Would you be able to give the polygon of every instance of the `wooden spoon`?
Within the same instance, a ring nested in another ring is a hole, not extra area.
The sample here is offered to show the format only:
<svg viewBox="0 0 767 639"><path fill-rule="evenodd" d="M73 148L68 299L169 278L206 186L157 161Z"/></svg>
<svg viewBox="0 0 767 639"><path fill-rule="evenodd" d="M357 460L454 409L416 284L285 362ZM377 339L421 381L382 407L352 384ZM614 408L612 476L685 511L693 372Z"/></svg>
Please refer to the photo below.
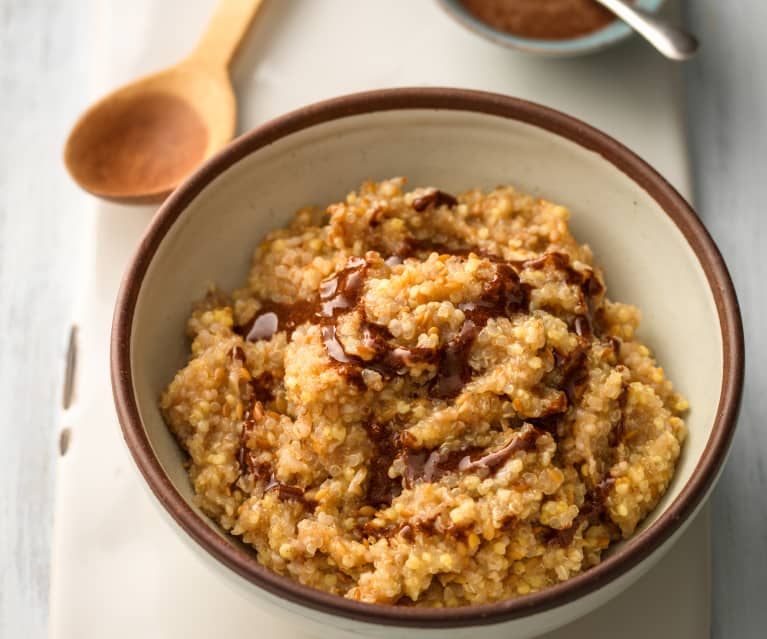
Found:
<svg viewBox="0 0 767 639"><path fill-rule="evenodd" d="M65 145L64 160L69 173L82 188L99 197L124 203L148 203L161 201L198 165L233 138L236 122L236 100L228 72L229 63L263 0L220 0L217 10L200 42L191 55L177 65L138 80L119 89L98 101L81 116L73 128Z"/></svg>

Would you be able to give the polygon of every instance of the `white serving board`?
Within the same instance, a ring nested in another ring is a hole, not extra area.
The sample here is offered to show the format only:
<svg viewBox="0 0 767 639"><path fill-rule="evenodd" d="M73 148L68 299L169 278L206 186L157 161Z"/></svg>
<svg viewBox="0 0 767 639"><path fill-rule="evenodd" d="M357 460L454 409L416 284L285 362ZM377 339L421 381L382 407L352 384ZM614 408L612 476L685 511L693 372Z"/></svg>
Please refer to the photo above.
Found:
<svg viewBox="0 0 767 639"><path fill-rule="evenodd" d="M122 638L206 638L256 632L265 639L287 636L282 620L263 616L242 594L203 565L166 522L138 474L123 443L112 404L108 366L108 344L112 307L122 273L153 210L107 204L82 196L88 211L82 288L76 317L79 344L73 406L62 414L61 427L72 431L68 449L58 462L52 569L50 635L53 639ZM444 85L497 91L541 102L572 114L611 133L656 166L682 193L691 194L678 69L636 41L597 56L575 60L553 61L523 57L482 40L455 24L433 0L267 0L232 70L240 105L240 132L271 117L313 101L358 90L407 85ZM708 513L705 509L660 565L624 594L596 612L546 637L553 639L598 637L698 639L709 635L710 554ZM194 44L213 8L214 0L183 2L179 0L92 0L91 98L127 80L179 59Z"/></svg>

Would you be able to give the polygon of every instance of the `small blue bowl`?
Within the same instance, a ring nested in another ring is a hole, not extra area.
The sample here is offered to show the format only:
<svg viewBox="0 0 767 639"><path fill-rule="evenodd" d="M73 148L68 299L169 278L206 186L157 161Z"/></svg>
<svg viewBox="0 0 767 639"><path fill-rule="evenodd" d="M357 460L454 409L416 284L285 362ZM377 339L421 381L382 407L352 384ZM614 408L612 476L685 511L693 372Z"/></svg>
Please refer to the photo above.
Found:
<svg viewBox="0 0 767 639"><path fill-rule="evenodd" d="M495 43L530 54L552 57L573 57L601 50L627 38L632 34L632 29L618 19L603 28L588 34L569 39L546 40L520 37L495 29L472 15L459 0L439 0L440 4L461 24L476 33ZM635 7L654 13L663 5L665 0L636 0Z"/></svg>

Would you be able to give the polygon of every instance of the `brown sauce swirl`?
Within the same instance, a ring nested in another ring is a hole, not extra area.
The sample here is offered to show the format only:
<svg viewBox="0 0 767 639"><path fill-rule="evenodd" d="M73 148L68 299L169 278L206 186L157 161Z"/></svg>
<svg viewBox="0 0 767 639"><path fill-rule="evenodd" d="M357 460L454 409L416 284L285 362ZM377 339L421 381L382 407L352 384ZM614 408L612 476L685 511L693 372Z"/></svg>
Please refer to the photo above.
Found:
<svg viewBox="0 0 767 639"><path fill-rule="evenodd" d="M576 404L582 394L587 378L587 369L585 365L587 358L587 350L584 345L580 345L573 352L566 356L552 348L554 363L552 370L543 378L546 385L556 388L564 392L567 402L559 412L564 412L569 405Z"/></svg>
<svg viewBox="0 0 767 639"><path fill-rule="evenodd" d="M542 435L542 431L532 427L511 439L509 443L496 451L476 456L467 455L461 459L458 465L458 471L463 472L476 471L481 475L485 475L490 474L496 471L517 451L529 451L535 448L538 437Z"/></svg>
<svg viewBox="0 0 767 639"><path fill-rule="evenodd" d="M310 510L314 510L317 505L313 500L307 499L302 488L281 482L272 474L267 484L264 489L264 494L272 492L276 492L280 500L285 501L297 501Z"/></svg>
<svg viewBox="0 0 767 639"><path fill-rule="evenodd" d="M413 209L421 213L431 206L435 206L437 207L445 205L452 208L458 204L457 199L453 196L440 190L435 189L431 189L421 196L414 198L412 205Z"/></svg>
<svg viewBox="0 0 767 639"><path fill-rule="evenodd" d="M260 311L247 325L238 328L238 332L243 335L246 340L252 342L271 339L277 332L286 331L289 338L298 326L304 323L314 321L317 315L318 307L315 299L290 303L281 303L269 301L263 303Z"/></svg>
<svg viewBox="0 0 767 639"><path fill-rule="evenodd" d="M612 477L608 477L599 482L595 489L587 494L583 504L580 508L578 514L574 519L568 528L557 530L552 529L552 535L547 542L549 546L567 547L571 544L576 534L582 527L584 523L590 525L598 522L605 509L605 501L615 481Z"/></svg>
<svg viewBox="0 0 767 639"><path fill-rule="evenodd" d="M268 481L264 489L264 494L276 491L280 500L291 500L300 502L309 509L316 507L316 503L305 498L304 491L299 487L283 483L276 479L271 464L264 462L257 462L254 453L248 446L248 442L258 423L265 416L260 401L254 401L252 408L245 413L242 423L240 437L240 444L237 456L241 477L244 473L252 475L255 481Z"/></svg>
<svg viewBox="0 0 767 639"><path fill-rule="evenodd" d="M347 262L345 267L333 276L323 281L320 285L320 318L331 319L337 315L337 311L348 311L356 306L363 290L366 272L368 265L364 258L352 257Z"/></svg>
<svg viewBox="0 0 767 639"><path fill-rule="evenodd" d="M533 259L513 263L521 269L542 270L548 268L564 273L566 283L572 286L579 286L586 312L573 318L570 328L580 337L590 339L595 336L600 336L602 332L598 315L595 311L597 299L604 293L604 287L598 280L592 268L580 272L572 266L570 257L566 254L558 252L549 252Z"/></svg>
<svg viewBox="0 0 767 639"><path fill-rule="evenodd" d="M240 435L240 445L238 451L237 458L240 470L240 474L252 474L257 478L263 478L268 477L271 472L269 465L256 462L254 455L248 446L248 441L257 424L264 417L262 404L256 401L249 410L244 413Z"/></svg>
<svg viewBox="0 0 767 639"><path fill-rule="evenodd" d="M417 481L436 482L448 473L456 472L462 459L468 456L480 454L484 449L477 447L442 453L436 450L421 450L415 451L407 449L403 450L402 457L405 465L404 482L406 487L412 487Z"/></svg>
<svg viewBox="0 0 767 639"><path fill-rule="evenodd" d="M368 466L367 499L368 503L377 506L391 504L392 500L401 493L401 486L398 482L391 479L388 475L389 468L400 451L400 441L396 434L390 432L386 425L371 422L364 425L369 439L373 445L374 453Z"/></svg>
<svg viewBox="0 0 767 639"><path fill-rule="evenodd" d="M364 285L367 262L361 258L350 258L346 267L337 274L323 282L320 289L320 309L322 339L328 355L332 361L341 366L352 379L358 379L361 368L373 370L388 378L404 373L407 365L420 361L429 361L435 358L435 353L430 349L393 346L389 343L393 337L387 328L364 319L364 308L361 324L361 343L373 354L368 360L347 352L338 338L335 322L336 316L358 307Z"/></svg>
<svg viewBox="0 0 767 639"><path fill-rule="evenodd" d="M390 342L393 337L386 327L362 320L362 344L373 352L372 358L366 359L347 353L338 338L333 320L340 313L357 307L362 292L367 264L362 258L350 258L345 267L334 276L323 282L320 289L320 298L323 340L329 357L339 365L371 369L388 378L403 373L408 364L421 363L436 363L437 372L430 386L434 397L444 399L455 397L472 375L468 362L468 355L475 338L491 317L505 316L529 307L529 292L526 286L520 283L518 275L510 265L502 262L496 263L496 273L479 299L459 306L466 318L459 332L440 349L392 346Z"/></svg>
<svg viewBox="0 0 767 639"><path fill-rule="evenodd" d="M507 317L516 312L529 310L529 287L519 281L519 277L510 264L503 262L495 262L496 273L478 300L459 304L459 309L463 311L466 318L458 334L447 343L440 354L438 373L432 385L432 393L438 398L450 398L457 395L471 376L471 369L468 363L469 352L478 334L492 317Z"/></svg>
<svg viewBox="0 0 767 639"><path fill-rule="evenodd" d="M592 320L594 303L604 289L591 270L577 271L566 254L552 252L531 260L511 263L494 256L486 256L494 265L495 273L477 299L458 304L466 317L457 333L438 348L403 347L393 344L394 337L385 326L368 321L361 301L369 263L363 257L353 257L335 274L322 282L316 298L291 304L266 302L249 325L238 329L249 340L269 339L278 331L291 332L304 321L319 324L323 343L328 356L344 375L361 388L365 388L361 373L365 369L374 370L386 378L404 374L415 363L433 364L436 371L428 386L431 398L446 400L456 396L473 375L468 361L471 348L478 334L492 318L509 317L518 312L529 312L531 287L521 282L517 269L553 269L564 272L566 283L581 287L588 313L573 320L573 328L584 340L593 337ZM558 420L569 405L576 402L585 381L586 342L567 358L553 350L554 366L547 382L564 391L562 402L554 407L557 414L530 421L536 425L517 433L505 446L491 452L475 447L447 453L409 450L402 435L390 425L370 424L364 425L374 450L368 469L367 502L376 506L388 505L406 487L410 487L417 481L437 482L447 473L474 472L486 477L495 472L517 451L534 449L538 438L544 431L556 434ZM260 479L270 478L265 491L277 490L281 499L304 500L302 489L276 482L269 468L255 463L246 443L257 417L249 412L245 416L238 460L244 472L250 472ZM371 355L366 359L346 351L337 334L336 324L341 315L354 311L360 312L360 341ZM437 252L460 256L477 251L474 247L456 248L410 238L390 263L399 262L418 253ZM254 380L254 411L263 410L261 402L270 400L272 379ZM404 476L399 480L388 477L389 468L399 455L405 462ZM434 192L424 207L449 201ZM408 536L428 526L410 524L409 531L403 528L400 533ZM578 529L574 521L573 530L559 531L556 539L565 540ZM245 361L241 347L234 347L233 356Z"/></svg>
<svg viewBox="0 0 767 639"><path fill-rule="evenodd" d="M270 373L263 373L249 382L252 394L253 400L265 405L275 399L273 388L275 381L273 377Z"/></svg>
<svg viewBox="0 0 767 639"><path fill-rule="evenodd" d="M535 449L537 440L544 432L534 427L514 433L509 442L496 451L487 452L483 447L473 447L447 452L421 450L415 451L407 449L403 450L402 455L405 465L404 482L406 487L412 487L417 481L436 482L448 473L476 472L481 476L486 477L496 472L514 453L522 450L527 451Z"/></svg>
<svg viewBox="0 0 767 639"><path fill-rule="evenodd" d="M463 323L458 334L449 341L441 350L439 354L438 372L431 385L432 394L438 399L448 399L456 396L471 377L471 369L468 362L469 351L481 329L471 319L467 319Z"/></svg>
<svg viewBox="0 0 767 639"><path fill-rule="evenodd" d="M420 239L412 236L408 236L401 241L394 250L394 254L387 259L386 263L392 266L402 263L406 259L420 256L427 256L432 253L436 253L440 255L461 256L466 256L473 252L478 255L484 255L479 248L459 242L455 242L451 244L436 241L432 239Z"/></svg>
<svg viewBox="0 0 767 639"><path fill-rule="evenodd" d="M614 449L622 443L626 434L625 421L625 409L628 398L628 387L624 385L617 400L618 407L620 411L620 416L618 420L611 430L608 439L608 445Z"/></svg>
<svg viewBox="0 0 767 639"><path fill-rule="evenodd" d="M392 346L393 337L385 327L368 321L363 317L361 324L362 344L374 354L367 359L348 353L337 336L336 323L338 316L359 307L368 265L363 257L351 257L340 271L321 283L318 298L289 304L266 302L248 326L241 329L247 340L270 339L278 330L290 333L299 325L306 322L320 323L323 342L329 357L358 385L363 386L360 373L363 368L373 370L388 378L404 373L408 365L419 363L433 363L437 371L430 385L431 395L438 399L449 399L456 396L471 377L472 372L468 362L469 353L476 337L492 317L508 317L515 313L529 310L530 287L522 282L511 263L492 257L496 272L479 299L462 303L458 307L465 313L465 320L457 334L438 349ZM594 333L592 316L593 298L604 291L591 271L579 272L571 266L569 256L553 251L532 260L514 263L518 268L539 269L549 267L566 273L566 282L582 287L589 312L586 316L575 316L572 329L580 336L589 339ZM417 251L446 250L453 251L457 249L410 238L397 259L404 259ZM439 200L438 192L430 192L430 196Z"/></svg>

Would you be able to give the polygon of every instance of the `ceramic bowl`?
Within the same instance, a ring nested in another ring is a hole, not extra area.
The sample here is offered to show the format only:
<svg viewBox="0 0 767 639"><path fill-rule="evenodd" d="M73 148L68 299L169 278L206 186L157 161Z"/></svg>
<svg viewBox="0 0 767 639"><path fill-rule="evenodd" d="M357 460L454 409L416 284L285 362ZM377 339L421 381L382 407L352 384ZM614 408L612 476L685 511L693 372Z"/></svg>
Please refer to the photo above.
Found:
<svg viewBox="0 0 767 639"><path fill-rule="evenodd" d="M628 38L634 31L624 23L617 19L601 29L581 36L565 39L539 39L520 37L494 28L476 17L466 9L460 0L438 0L444 9L462 25L477 34L493 42L525 53L549 57L573 57L599 51ZM661 8L665 0L635 0L636 7L649 12L656 12Z"/></svg>
<svg viewBox="0 0 767 639"><path fill-rule="evenodd" d="M344 632L380 637L531 637L566 623L608 601L659 561L706 499L722 467L733 434L741 393L743 366L742 328L735 293L719 252L689 205L660 175L618 142L577 120L542 106L498 95L461 90L414 88L356 94L309 106L272 121L239 138L201 168L170 197L152 220L128 269L117 300L111 344L111 374L116 405L125 440L143 476L184 539L243 588L249 589L255 606L275 611L301 628L343 636ZM435 185L451 191L507 184L570 206L575 237L590 244L606 275L611 298L637 304L644 314L640 337L651 346L670 377L693 406L687 420L689 432L675 477L663 499L630 541L615 546L599 565L566 582L534 594L493 604L447 609L424 609L360 603L305 587L263 568L246 548L227 535L196 508L180 450L163 421L157 405L159 394L187 358L185 324L192 301L201 298L211 280L230 290L245 279L253 249L268 231L285 224L300 205L334 202L365 180L398 175L408 176L411 185Z"/></svg>

